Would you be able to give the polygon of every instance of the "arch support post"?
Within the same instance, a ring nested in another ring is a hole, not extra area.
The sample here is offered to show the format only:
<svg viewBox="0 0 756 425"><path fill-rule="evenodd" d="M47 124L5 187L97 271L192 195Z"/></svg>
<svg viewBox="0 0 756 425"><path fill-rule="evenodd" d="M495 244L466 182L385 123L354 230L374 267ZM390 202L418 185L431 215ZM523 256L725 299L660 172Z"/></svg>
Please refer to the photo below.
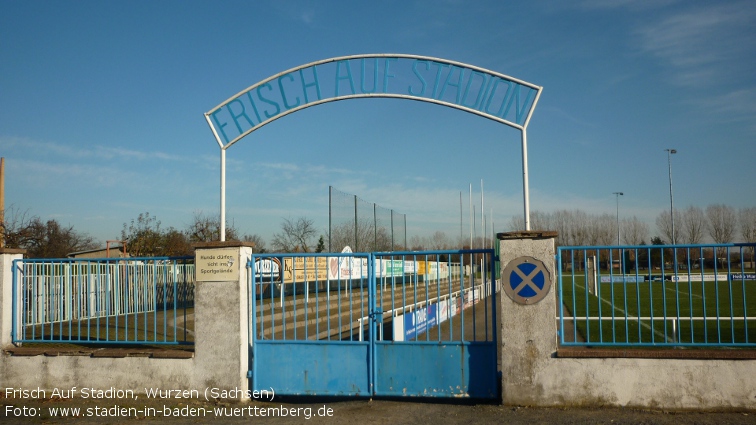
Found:
<svg viewBox="0 0 756 425"><path fill-rule="evenodd" d="M220 241L223 242L226 240L226 231L225 227L226 221L226 156L226 149L222 147L220 156L221 160L220 193L220 224L219 222Z"/></svg>
<svg viewBox="0 0 756 425"><path fill-rule="evenodd" d="M522 152L522 161L523 183L524 216L525 231L531 231L530 220L529 190L528 173L527 139L526 129L523 128L521 132Z"/></svg>

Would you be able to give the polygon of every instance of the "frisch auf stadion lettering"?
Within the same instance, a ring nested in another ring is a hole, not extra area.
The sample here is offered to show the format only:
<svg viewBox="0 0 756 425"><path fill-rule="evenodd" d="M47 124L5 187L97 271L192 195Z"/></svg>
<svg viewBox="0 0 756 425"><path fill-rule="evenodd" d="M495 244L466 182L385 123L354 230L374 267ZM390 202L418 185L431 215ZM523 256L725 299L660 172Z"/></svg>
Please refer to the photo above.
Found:
<svg viewBox="0 0 756 425"><path fill-rule="evenodd" d="M236 94L207 113L208 121L219 139L227 147L258 128L280 117L307 107L338 100L372 97L401 98L435 103L463 110L521 129L526 127L541 88L526 82L478 67L442 59L408 55L375 54L334 58L303 65L272 76Z"/></svg>

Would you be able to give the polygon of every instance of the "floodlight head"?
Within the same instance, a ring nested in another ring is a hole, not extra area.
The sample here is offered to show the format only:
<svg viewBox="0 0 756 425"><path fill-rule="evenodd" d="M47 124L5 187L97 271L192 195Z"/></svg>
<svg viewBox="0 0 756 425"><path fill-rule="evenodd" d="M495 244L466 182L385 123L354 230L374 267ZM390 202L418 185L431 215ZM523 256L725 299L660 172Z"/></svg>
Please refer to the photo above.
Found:
<svg viewBox="0 0 756 425"><path fill-rule="evenodd" d="M623 192L619 192L619 195L622 196L625 194Z"/></svg>
<svg viewBox="0 0 756 425"><path fill-rule="evenodd" d="M675 154L677 153L676 149L672 149L670 152L671 154Z"/></svg>

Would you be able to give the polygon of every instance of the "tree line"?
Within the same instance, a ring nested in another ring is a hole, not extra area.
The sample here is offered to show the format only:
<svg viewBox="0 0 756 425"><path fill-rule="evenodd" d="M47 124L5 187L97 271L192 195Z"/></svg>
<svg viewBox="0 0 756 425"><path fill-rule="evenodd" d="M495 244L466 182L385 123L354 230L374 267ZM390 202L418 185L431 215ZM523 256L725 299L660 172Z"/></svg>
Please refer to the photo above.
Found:
<svg viewBox="0 0 756 425"><path fill-rule="evenodd" d="M4 237L5 247L25 249L27 258L64 258L73 253L102 248L102 242L84 232L79 231L69 225L65 226L55 219L44 221L28 212L12 207L6 211L0 224L0 228ZM127 253L132 257L153 256L177 256L194 255L193 244L220 240L220 222L218 218L208 216L202 213L195 213L192 222L183 229L177 229L173 227L163 227L161 221L146 211L124 224L120 234L120 241L126 244ZM252 243L257 253L265 250L264 240L258 235L243 235L233 226L226 226L226 240L238 240Z"/></svg>
<svg viewBox="0 0 756 425"><path fill-rule="evenodd" d="M54 219L44 221L37 216L33 216L27 211L21 211L13 207L5 211L0 222L5 248L21 248L27 250L27 256L34 258L64 258L68 253L96 248L99 244L94 238L85 233L77 231L71 226L64 226Z"/></svg>
<svg viewBox="0 0 756 425"><path fill-rule="evenodd" d="M586 246L623 244L628 245L643 245L650 241L656 244L671 244L673 240L672 216L669 210L660 212L656 218L657 235L648 239L651 235L650 226L636 217L624 218L620 220L618 229L616 216L609 214L593 214L578 209L574 210L560 210L549 213L537 211L531 212L531 229L556 231L558 234L556 242L558 246ZM710 204L704 209L695 206L691 206L683 210L674 209L674 244L702 244L709 240L715 243L748 242L756 242L756 207L746 207L738 209L722 204ZM510 227L512 231L524 230L524 219L520 217L512 217Z"/></svg>
<svg viewBox="0 0 756 425"><path fill-rule="evenodd" d="M619 243L627 245L671 244L673 240L672 221L669 211L661 211L656 219L656 236L651 237L650 226L634 216L622 218L617 229L617 217L610 214L592 214L579 209L549 212L531 211L531 229L557 231L557 246L607 246ZM195 212L191 223L181 229L166 227L155 216L146 211L124 224L119 239L125 242L130 256L172 256L193 255L193 243L218 241L220 237L220 221L218 217ZM44 221L38 217L11 207L4 215L0 225L5 237L5 247L26 249L29 258L63 258L71 253L101 248L101 242L89 235L52 219ZM756 207L735 208L722 204L711 204L704 209L694 206L681 210L674 209L674 242L678 244L698 244L706 242L708 237L713 243L756 242ZM335 226L331 235L331 251L339 251L345 246L351 246L353 251L428 250L455 249L469 247L469 240L462 236L458 242L439 230L427 237L412 236L405 247L397 241L393 242L385 228L376 228L372 222ZM318 231L310 219L300 217L296 219L282 218L280 231L274 234L271 241L271 252L323 252L327 250L327 236ZM226 225L226 239L251 242L255 253L266 252L266 242L257 234L241 234L236 227ZM511 231L525 230L523 217L513 217L508 225ZM477 247L487 243L478 238L472 244Z"/></svg>

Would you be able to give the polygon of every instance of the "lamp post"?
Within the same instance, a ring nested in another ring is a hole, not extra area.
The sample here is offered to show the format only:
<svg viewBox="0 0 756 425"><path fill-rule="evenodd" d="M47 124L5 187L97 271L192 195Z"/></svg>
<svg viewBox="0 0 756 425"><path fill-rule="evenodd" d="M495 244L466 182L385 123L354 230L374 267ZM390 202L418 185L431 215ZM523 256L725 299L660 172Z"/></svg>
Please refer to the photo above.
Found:
<svg viewBox="0 0 756 425"><path fill-rule="evenodd" d="M623 196L625 194L622 192L613 192L613 195L614 193L616 197L617 211L617 245L620 245L620 232L619 213L619 206L618 202L619 196Z"/></svg>
<svg viewBox="0 0 756 425"><path fill-rule="evenodd" d="M617 215L617 245L620 246L620 234L619 211L619 196L624 196L623 192L612 192L616 197L616 201L617 209L616 207ZM622 257L622 249L618 248L620 272L624 274L624 271Z"/></svg>
<svg viewBox="0 0 756 425"><path fill-rule="evenodd" d="M671 228L671 240L673 246L676 242L675 233L674 214L673 209L673 196L672 183L671 160L671 155L677 153L676 149L665 149L668 154L668 162L669 182L670 204Z"/></svg>

